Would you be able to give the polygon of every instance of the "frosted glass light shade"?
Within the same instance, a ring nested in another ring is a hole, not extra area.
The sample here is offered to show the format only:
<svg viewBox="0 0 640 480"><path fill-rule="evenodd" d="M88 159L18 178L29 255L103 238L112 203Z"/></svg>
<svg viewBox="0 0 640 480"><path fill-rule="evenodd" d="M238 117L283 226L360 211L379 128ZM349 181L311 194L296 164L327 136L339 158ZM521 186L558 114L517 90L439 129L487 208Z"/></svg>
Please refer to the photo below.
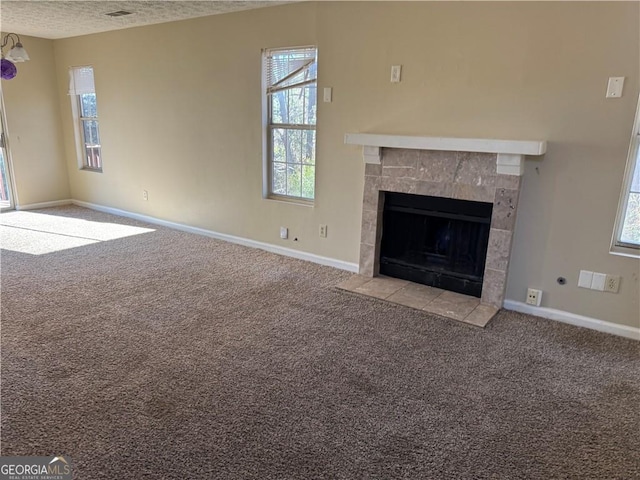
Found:
<svg viewBox="0 0 640 480"><path fill-rule="evenodd" d="M11 61L15 63L24 62L30 60L30 58L26 50L19 41L9 52L6 58Z"/></svg>

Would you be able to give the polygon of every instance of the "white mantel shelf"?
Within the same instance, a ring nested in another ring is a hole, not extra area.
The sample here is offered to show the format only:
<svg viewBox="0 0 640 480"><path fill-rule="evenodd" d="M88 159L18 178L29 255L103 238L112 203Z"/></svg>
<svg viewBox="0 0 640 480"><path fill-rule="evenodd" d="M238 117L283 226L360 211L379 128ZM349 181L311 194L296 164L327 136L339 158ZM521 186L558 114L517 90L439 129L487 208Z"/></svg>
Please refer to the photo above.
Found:
<svg viewBox="0 0 640 480"><path fill-rule="evenodd" d="M380 147L427 150L474 152L481 153L497 153L497 174L522 175L524 170L524 155L535 156L543 155L546 151L546 141L506 140L442 137L409 136L382 134L348 133L344 135L346 144L359 145L363 146L363 157L366 163L380 164Z"/></svg>

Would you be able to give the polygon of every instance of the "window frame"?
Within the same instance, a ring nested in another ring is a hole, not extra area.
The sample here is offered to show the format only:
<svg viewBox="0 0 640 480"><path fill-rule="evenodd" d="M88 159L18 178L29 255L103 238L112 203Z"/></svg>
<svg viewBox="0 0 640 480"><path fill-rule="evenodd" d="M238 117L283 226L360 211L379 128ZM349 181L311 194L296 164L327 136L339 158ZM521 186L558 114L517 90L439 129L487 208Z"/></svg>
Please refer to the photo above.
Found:
<svg viewBox="0 0 640 480"><path fill-rule="evenodd" d="M261 92L262 104L262 131L263 153L263 198L308 206L314 206L317 195L316 189L317 183L317 123L318 87L317 74L315 80L308 83L315 84L316 98L316 119L315 124L285 124L272 122L272 102L273 96L267 93L268 86L267 71L267 57L270 52L287 51L311 49L315 49L315 60L316 66L318 61L318 50L316 45L305 45L297 46L273 48L266 48L262 50L262 88ZM273 130L278 128L301 130L310 130L315 132L314 156L316 160L313 165L314 171L314 194L313 198L291 195L278 194L273 192L273 153L272 142Z"/></svg>
<svg viewBox="0 0 640 480"><path fill-rule="evenodd" d="M619 200L611 245L610 253L618 255L640 258L640 245L630 244L622 241L621 237L624 225L625 218L628 206L634 172L636 168L640 168L640 160L639 156L640 146L640 97L639 95L637 106L625 170L623 180L622 188Z"/></svg>
<svg viewBox="0 0 640 480"><path fill-rule="evenodd" d="M72 114L74 126L74 133L76 148L76 154L79 170L99 173L103 173L102 152L102 148L100 136L98 111L97 104L97 95L94 90L94 95L96 95L96 117L84 117L82 114L82 94L70 93ZM95 121L96 123L99 143L97 148L100 167L95 167L89 164L87 160L86 140L84 130L84 122ZM73 66L69 68L70 72L77 69L85 68L89 68L93 71L93 66L89 65L83 65L79 66Z"/></svg>

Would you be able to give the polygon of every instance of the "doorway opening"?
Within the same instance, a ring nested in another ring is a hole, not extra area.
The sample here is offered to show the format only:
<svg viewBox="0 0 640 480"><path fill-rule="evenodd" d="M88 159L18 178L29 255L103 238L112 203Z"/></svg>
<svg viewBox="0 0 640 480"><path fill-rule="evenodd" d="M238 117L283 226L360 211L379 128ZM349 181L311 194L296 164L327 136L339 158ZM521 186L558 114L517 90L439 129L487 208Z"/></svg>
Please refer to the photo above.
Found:
<svg viewBox="0 0 640 480"><path fill-rule="evenodd" d="M9 210L14 208L14 202L12 190L12 186L11 173L5 125L4 104L0 96L0 210Z"/></svg>

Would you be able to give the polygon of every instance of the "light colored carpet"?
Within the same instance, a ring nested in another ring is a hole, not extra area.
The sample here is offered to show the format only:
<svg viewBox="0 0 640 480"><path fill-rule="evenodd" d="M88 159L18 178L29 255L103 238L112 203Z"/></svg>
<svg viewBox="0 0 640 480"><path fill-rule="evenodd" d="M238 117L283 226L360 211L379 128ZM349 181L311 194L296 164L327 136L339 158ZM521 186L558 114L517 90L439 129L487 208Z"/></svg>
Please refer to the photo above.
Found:
<svg viewBox="0 0 640 480"><path fill-rule="evenodd" d="M412 309L350 294L334 288L350 273L75 207L67 207L31 212L45 218L3 215L3 240L11 238L1 256L2 294L2 455L70 455L76 466L76 479L461 479L640 478L638 451L640 443L640 358L637 342L502 310L484 330ZM32 245L42 236L46 247ZM89 242L77 245L79 236Z"/></svg>

